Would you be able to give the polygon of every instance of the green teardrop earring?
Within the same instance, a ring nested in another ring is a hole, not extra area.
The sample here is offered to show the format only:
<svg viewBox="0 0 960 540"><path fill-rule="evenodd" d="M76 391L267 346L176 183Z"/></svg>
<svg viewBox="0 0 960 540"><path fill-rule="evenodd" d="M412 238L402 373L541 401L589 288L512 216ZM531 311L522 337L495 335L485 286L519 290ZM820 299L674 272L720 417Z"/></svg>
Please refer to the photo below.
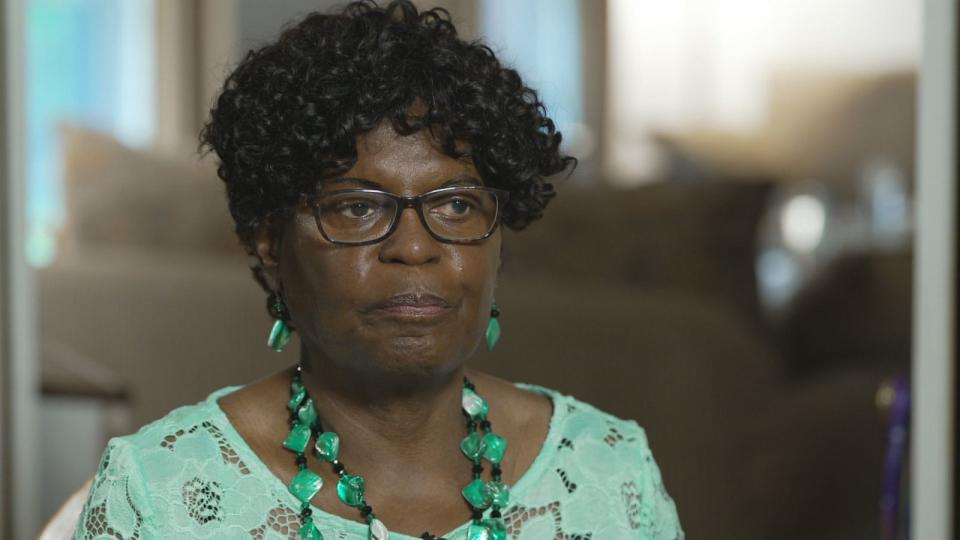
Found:
<svg viewBox="0 0 960 540"><path fill-rule="evenodd" d="M492 351L500 337L501 333L501 329L498 320L500 313L495 301L491 308L490 317L486 331L486 339L488 351Z"/></svg>
<svg viewBox="0 0 960 540"><path fill-rule="evenodd" d="M268 337L267 346L277 352L281 352L290 339L292 334L290 328L286 325L284 321L278 319L275 322Z"/></svg>
<svg viewBox="0 0 960 540"><path fill-rule="evenodd" d="M280 353L290 340L292 335L292 328L285 322L288 317L286 307L281 297L278 293L272 293L268 299L268 310L272 316L276 319L268 337L267 346L271 349Z"/></svg>

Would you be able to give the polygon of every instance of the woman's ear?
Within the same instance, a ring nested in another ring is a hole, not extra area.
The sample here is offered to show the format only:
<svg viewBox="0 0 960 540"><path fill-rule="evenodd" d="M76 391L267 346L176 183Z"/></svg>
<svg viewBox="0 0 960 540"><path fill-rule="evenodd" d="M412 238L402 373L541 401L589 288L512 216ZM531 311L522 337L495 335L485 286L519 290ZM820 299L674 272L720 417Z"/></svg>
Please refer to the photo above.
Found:
<svg viewBox="0 0 960 540"><path fill-rule="evenodd" d="M266 275L270 281L269 286L274 290L278 289L279 278L278 273L280 254L280 234L268 223L264 223L257 228L253 236L253 241L254 255L259 259L260 265Z"/></svg>

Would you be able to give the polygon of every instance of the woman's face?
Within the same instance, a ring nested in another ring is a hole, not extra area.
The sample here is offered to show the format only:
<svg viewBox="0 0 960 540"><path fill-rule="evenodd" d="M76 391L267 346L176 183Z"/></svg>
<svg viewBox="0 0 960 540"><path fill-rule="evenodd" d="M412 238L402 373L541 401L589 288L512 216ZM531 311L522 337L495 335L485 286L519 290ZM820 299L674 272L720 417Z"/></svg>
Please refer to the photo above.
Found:
<svg viewBox="0 0 960 540"><path fill-rule="evenodd" d="M474 244L443 243L430 236L413 207L403 210L393 233L384 240L370 245L353 246L330 243L321 235L311 210L305 204L285 227L276 259L270 257L270 240L263 233L256 247L268 272L281 284L291 319L311 357L353 370L406 372L446 370L455 368L473 353L486 326L500 263L501 234L499 227L489 238ZM386 121L377 128L358 138L356 164L341 176L323 181L322 191L356 188L375 188L405 196L414 196L438 188L453 180L481 185L480 176L472 164L449 157L437 148L426 131L400 137ZM447 306L421 309L401 308L385 309L381 305L397 295L438 296Z"/></svg>

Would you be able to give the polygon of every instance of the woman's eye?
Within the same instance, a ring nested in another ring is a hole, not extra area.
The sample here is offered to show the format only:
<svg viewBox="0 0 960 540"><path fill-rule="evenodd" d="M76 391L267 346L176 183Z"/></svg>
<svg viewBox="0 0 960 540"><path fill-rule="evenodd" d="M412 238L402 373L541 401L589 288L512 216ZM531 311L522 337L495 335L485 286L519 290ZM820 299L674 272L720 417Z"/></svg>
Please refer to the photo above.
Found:
<svg viewBox="0 0 960 540"><path fill-rule="evenodd" d="M355 203L350 206L350 212L353 216L357 217L361 217L366 214L369 210L369 206L364 203Z"/></svg>
<svg viewBox="0 0 960 540"><path fill-rule="evenodd" d="M477 207L477 203L468 196L458 195L453 195L436 201L430 204L430 212L446 219L463 219L473 215Z"/></svg>
<svg viewBox="0 0 960 540"><path fill-rule="evenodd" d="M340 204L339 211L349 217L358 218L367 217L373 210L373 205L367 202L356 201L354 202L347 202Z"/></svg>
<svg viewBox="0 0 960 540"><path fill-rule="evenodd" d="M460 215L464 214L468 212L472 206L469 202L463 199L452 199L448 204L448 205L454 214Z"/></svg>

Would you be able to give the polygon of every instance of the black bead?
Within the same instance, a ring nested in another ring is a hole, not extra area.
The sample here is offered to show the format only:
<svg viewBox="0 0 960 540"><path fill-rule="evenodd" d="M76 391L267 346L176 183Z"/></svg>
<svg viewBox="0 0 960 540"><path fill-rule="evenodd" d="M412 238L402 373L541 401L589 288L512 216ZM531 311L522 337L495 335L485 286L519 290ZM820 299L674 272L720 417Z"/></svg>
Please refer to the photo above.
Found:
<svg viewBox="0 0 960 540"><path fill-rule="evenodd" d="M333 468L335 472L339 475L343 473L344 472L344 468L342 464L338 462L333 464Z"/></svg>
<svg viewBox="0 0 960 540"><path fill-rule="evenodd" d="M480 422L481 429L487 430L491 428L491 424L488 420L484 420Z"/></svg>
<svg viewBox="0 0 960 540"><path fill-rule="evenodd" d="M499 317L500 313L499 309L495 308L492 308L491 311L491 317L495 318Z"/></svg>
<svg viewBox="0 0 960 540"><path fill-rule="evenodd" d="M466 427L469 433L476 430L476 422L471 419L466 422Z"/></svg>
<svg viewBox="0 0 960 540"><path fill-rule="evenodd" d="M365 517L371 514L373 511L372 507L366 504L365 503L363 507L362 505L361 512L364 517Z"/></svg>
<svg viewBox="0 0 960 540"><path fill-rule="evenodd" d="M474 520L478 520L482 519L482 511L478 509L474 508L472 512L472 519Z"/></svg>
<svg viewBox="0 0 960 540"><path fill-rule="evenodd" d="M312 514L312 509L308 508L306 508L302 510L301 515L305 518L309 518Z"/></svg>
<svg viewBox="0 0 960 540"><path fill-rule="evenodd" d="M472 468L472 473L473 471L474 475L478 475L482 474L483 470L483 466L479 464L474 464Z"/></svg>
<svg viewBox="0 0 960 540"><path fill-rule="evenodd" d="M307 460L306 456L301 453L296 455L296 462L298 465L302 464L306 464Z"/></svg>
<svg viewBox="0 0 960 540"><path fill-rule="evenodd" d="M285 305L281 296L278 292L272 292L267 299L267 307L268 313L276 319L287 320L290 318Z"/></svg>
<svg viewBox="0 0 960 540"><path fill-rule="evenodd" d="M491 518L497 519L502 517L500 511L498 510L492 510L491 513Z"/></svg>

